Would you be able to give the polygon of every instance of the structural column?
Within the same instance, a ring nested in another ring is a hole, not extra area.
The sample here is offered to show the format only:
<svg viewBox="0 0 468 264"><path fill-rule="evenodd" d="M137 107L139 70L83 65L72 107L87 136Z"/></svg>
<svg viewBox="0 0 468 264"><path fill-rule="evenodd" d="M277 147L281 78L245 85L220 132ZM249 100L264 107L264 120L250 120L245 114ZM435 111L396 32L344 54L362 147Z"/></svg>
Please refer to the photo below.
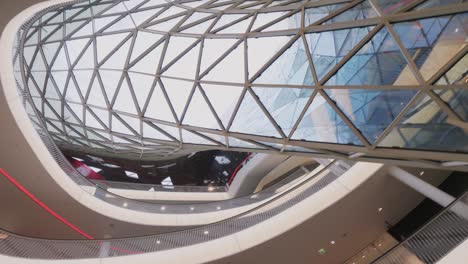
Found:
<svg viewBox="0 0 468 264"><path fill-rule="evenodd" d="M400 168L396 167L389 167L389 174L411 188L437 203L443 207L446 207L453 202L456 198L448 194L428 183L424 181L412 174ZM468 206L461 202L457 202L449 209L461 217L468 220Z"/></svg>

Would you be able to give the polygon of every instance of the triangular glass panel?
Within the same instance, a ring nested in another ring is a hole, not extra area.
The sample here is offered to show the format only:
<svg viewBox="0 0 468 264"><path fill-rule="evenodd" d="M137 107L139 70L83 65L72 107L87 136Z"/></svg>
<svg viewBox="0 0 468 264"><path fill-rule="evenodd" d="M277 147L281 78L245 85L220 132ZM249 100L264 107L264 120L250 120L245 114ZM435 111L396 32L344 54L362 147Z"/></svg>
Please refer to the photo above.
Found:
<svg viewBox="0 0 468 264"><path fill-rule="evenodd" d="M68 72L64 71L56 71L50 73L52 78L53 78L57 87L59 91L62 96L64 95L64 91L66 87L66 83L68 78Z"/></svg>
<svg viewBox="0 0 468 264"><path fill-rule="evenodd" d="M95 30L96 34L97 33L104 28L113 24L114 20L115 20L120 16L107 16L105 17L101 17L93 19Z"/></svg>
<svg viewBox="0 0 468 264"><path fill-rule="evenodd" d="M46 61L49 66L52 65L52 61L55 56L58 52L60 47L60 43L47 43L49 44L45 44L42 46L42 50L44 54L44 56Z"/></svg>
<svg viewBox="0 0 468 264"><path fill-rule="evenodd" d="M202 73L218 59L239 40L235 39L211 39L205 38L203 46L203 52L202 56L200 69L200 73Z"/></svg>
<svg viewBox="0 0 468 264"><path fill-rule="evenodd" d="M241 43L232 51L212 69L211 69L207 75L203 77L204 80L221 81L226 82L245 83L244 58L244 47L243 43Z"/></svg>
<svg viewBox="0 0 468 264"><path fill-rule="evenodd" d="M230 129L231 132L237 132L241 133L248 134L260 135L270 137L276 137L281 138L281 136L275 128L275 126L273 125L249 92L247 91L244 97L239 109L236 114L234 120Z"/></svg>
<svg viewBox="0 0 468 264"><path fill-rule="evenodd" d="M299 38L279 57L254 81L255 83L272 84L282 84L305 85L312 85L314 84L309 63L302 38Z"/></svg>
<svg viewBox="0 0 468 264"><path fill-rule="evenodd" d="M78 89L75 84L75 82L71 79L69 79L69 80L65 96L66 101L83 103L82 102L82 101L79 90ZM84 94L83 97L85 96Z"/></svg>
<svg viewBox="0 0 468 264"><path fill-rule="evenodd" d="M145 52L153 45L162 39L165 36L159 34L144 32L146 31L138 31L136 35L136 37L132 51L131 60L133 60Z"/></svg>
<svg viewBox="0 0 468 264"><path fill-rule="evenodd" d="M112 102L113 99L118 86L120 81L122 77L122 73L117 71L98 70L99 74L103 83L104 87L103 87L109 102Z"/></svg>
<svg viewBox="0 0 468 264"><path fill-rule="evenodd" d="M110 8L105 12L102 14L105 15L113 14L126 13L128 11L124 4L122 3L118 3L114 5L114 6Z"/></svg>
<svg viewBox="0 0 468 264"><path fill-rule="evenodd" d="M468 122L468 89L458 88L460 89L451 89L437 90L433 91L436 92L440 97L443 100L449 105L460 118L466 122Z"/></svg>
<svg viewBox="0 0 468 264"><path fill-rule="evenodd" d="M464 13L451 16L441 16L393 24L396 33L400 39L403 45L411 55L413 60L420 71L425 80L428 80L452 58L466 46L466 31L464 29L468 23L468 14Z"/></svg>
<svg viewBox="0 0 468 264"><path fill-rule="evenodd" d="M54 70L68 70L69 66L68 65L67 58L67 54L66 56L64 45L62 45L59 52L54 61L51 69Z"/></svg>
<svg viewBox="0 0 468 264"><path fill-rule="evenodd" d="M345 144L358 145L362 145L361 141L356 136L347 125L331 107L323 97L319 94L317 94L310 105L291 138L292 139L319 142Z"/></svg>
<svg viewBox="0 0 468 264"><path fill-rule="evenodd" d="M119 114L120 118L134 130L137 134L139 137L141 134L141 123L142 123L141 119L131 116L123 115L125 114Z"/></svg>
<svg viewBox="0 0 468 264"><path fill-rule="evenodd" d="M269 12L265 13L258 13L252 27L252 31L258 31L259 29L260 28L273 21L288 13L289 12ZM283 20L276 22L282 22Z"/></svg>
<svg viewBox="0 0 468 264"><path fill-rule="evenodd" d="M419 83L412 74L403 55L392 37L388 32L386 28L383 28L350 59L327 81L326 85L415 85Z"/></svg>
<svg viewBox="0 0 468 264"><path fill-rule="evenodd" d="M129 79L133 88L135 96L137 100L139 107L140 111L141 110L143 109L148 98L149 93L155 81L155 77L147 75L130 72L127 74L129 75Z"/></svg>
<svg viewBox="0 0 468 264"><path fill-rule="evenodd" d="M65 26L61 25L59 27L48 35L46 40L44 41L49 42L56 41L60 41L63 37L64 31L63 33L64 27Z"/></svg>
<svg viewBox="0 0 468 264"><path fill-rule="evenodd" d="M38 30L35 31L35 32L27 36L27 41L26 39L25 45L33 45L38 43L39 41L39 37ZM28 48L32 48L34 47L30 47Z"/></svg>
<svg viewBox="0 0 468 264"><path fill-rule="evenodd" d="M255 75L258 71L263 66L282 48L283 48L286 43L292 39L288 36L280 36L278 37L272 37L252 38L248 38L247 42L248 48L248 65L249 77Z"/></svg>
<svg viewBox="0 0 468 264"><path fill-rule="evenodd" d="M65 122L74 124L79 125L83 124L82 123L82 120L79 118L82 117L82 112L74 113L74 112L70 106L69 106L70 104L65 104L64 107L64 109L63 118ZM76 106L77 110L82 110L82 107L77 107ZM72 105L74 105L75 104L71 104Z"/></svg>
<svg viewBox="0 0 468 264"><path fill-rule="evenodd" d="M54 99L59 100L61 99L58 92L57 91L55 87L55 86L50 78L48 78L47 83L45 89L45 98L50 99Z"/></svg>
<svg viewBox="0 0 468 264"><path fill-rule="evenodd" d="M93 71L89 70L81 70L77 71L73 71L73 73L74 75L81 93L83 96L84 98L87 94L88 89L90 86L90 84L92 80L91 78L93 77Z"/></svg>
<svg viewBox="0 0 468 264"><path fill-rule="evenodd" d="M37 85L36 87L43 93L45 88L46 76L46 72L32 72L30 78L32 78L35 82Z"/></svg>
<svg viewBox="0 0 468 264"><path fill-rule="evenodd" d="M447 116L433 100L429 96L425 95L414 104L414 105L403 117L398 125L383 139L379 145L381 147L403 148L412 149L419 149L456 152L461 152L463 153L468 151L468 138L465 131L461 128L452 125L447 122Z"/></svg>
<svg viewBox="0 0 468 264"><path fill-rule="evenodd" d="M172 36L169 40L168 46L166 51L164 55L164 62L163 67L165 66L178 56L190 46L198 40L194 38L182 37Z"/></svg>
<svg viewBox="0 0 468 264"><path fill-rule="evenodd" d="M134 29L135 27L135 25L132 20L130 16L131 15L126 15L126 16L122 18L116 22L110 27L107 29L103 31L106 32L110 32L127 30Z"/></svg>
<svg viewBox="0 0 468 264"><path fill-rule="evenodd" d="M126 64L129 51L131 44L131 39L129 39L108 59L107 59L101 67L101 68L114 69L119 70L123 70Z"/></svg>
<svg viewBox="0 0 468 264"><path fill-rule="evenodd" d="M152 9L150 10L133 13L130 14L134 22L137 27L144 23L145 22L157 13L161 8L155 8L157 9Z"/></svg>
<svg viewBox="0 0 468 264"><path fill-rule="evenodd" d="M213 16L213 14L207 13L197 12L195 12L191 14L189 18L184 21L184 22L180 27L180 28L185 27L192 24L192 23L196 25L197 24L199 24L201 20L210 16Z"/></svg>
<svg viewBox="0 0 468 264"><path fill-rule="evenodd" d="M96 39L97 58L99 63L108 55L118 46L119 46L128 35L127 33L122 33L124 34L113 34L109 35L97 36Z"/></svg>
<svg viewBox="0 0 468 264"><path fill-rule="evenodd" d="M396 13L404 7L414 2L419 1L417 0L408 0L404 1L394 0L375 0L378 5L379 5L381 10L382 10L383 14L387 15L391 14Z"/></svg>
<svg viewBox="0 0 468 264"><path fill-rule="evenodd" d="M431 8L439 7L449 5L466 2L466 0L427 0L418 5L413 9L411 11L417 10L421 10Z"/></svg>
<svg viewBox="0 0 468 264"><path fill-rule="evenodd" d="M203 132L198 131L198 133L199 133L216 141L223 145L226 145L226 142L227 138L225 136L216 134L209 133Z"/></svg>
<svg viewBox="0 0 468 264"><path fill-rule="evenodd" d="M200 44L198 44L189 51L182 57L180 58L164 72L162 74L166 76L170 76L183 78L188 79L195 79L196 75L199 56L198 56L200 49Z"/></svg>
<svg viewBox="0 0 468 264"><path fill-rule="evenodd" d="M60 120L61 112L61 102L56 100L50 99L44 102L44 117L51 119L58 120Z"/></svg>
<svg viewBox="0 0 468 264"><path fill-rule="evenodd" d="M85 119L86 117L86 126L96 128L105 130L107 128L103 126L103 125L101 120L99 120L89 111L91 110L86 110Z"/></svg>
<svg viewBox="0 0 468 264"><path fill-rule="evenodd" d="M327 16L345 5L343 2L342 4L338 4L322 6L309 8L305 9L304 20L305 27L306 26L308 26Z"/></svg>
<svg viewBox="0 0 468 264"><path fill-rule="evenodd" d="M91 12L91 8L87 7L89 8L87 8L81 12L75 17L74 16L74 20L83 19L88 19L92 17L94 15Z"/></svg>
<svg viewBox="0 0 468 264"><path fill-rule="evenodd" d="M44 60L41 52L39 51L38 51L35 58L32 66L31 71L45 71L47 70L47 66Z"/></svg>
<svg viewBox="0 0 468 264"><path fill-rule="evenodd" d="M417 90L391 90L361 89L331 89L326 91L330 98L335 101L337 105L344 113L348 118L361 132L365 136L369 142L373 143L379 136L391 123L414 96Z"/></svg>
<svg viewBox="0 0 468 264"><path fill-rule="evenodd" d="M442 76L440 78L435 84L439 85L458 84L468 83L468 72L465 70L468 69L468 54L467 54L453 66Z"/></svg>
<svg viewBox="0 0 468 264"><path fill-rule="evenodd" d="M220 31L216 32L216 34L234 34L245 33L247 30L251 22L253 16L249 16L249 17L226 28Z"/></svg>
<svg viewBox="0 0 468 264"><path fill-rule="evenodd" d="M113 114L111 120L112 118L112 131L124 134L132 135L136 135L133 131L128 128L120 119L116 117L116 114Z"/></svg>
<svg viewBox="0 0 468 264"><path fill-rule="evenodd" d="M259 146L255 144L245 141L232 137L228 137L229 145L230 147L245 148L260 149L264 149L264 147Z"/></svg>
<svg viewBox="0 0 468 264"><path fill-rule="evenodd" d="M276 22L272 25L260 31L265 32L284 30L292 29L301 27L301 12L296 12L296 13Z"/></svg>
<svg viewBox="0 0 468 264"><path fill-rule="evenodd" d="M98 79L98 76L96 75L90 88L88 93L87 102L85 103L90 104L102 107L107 108L108 106L106 102L104 94L103 94L101 86Z"/></svg>
<svg viewBox="0 0 468 264"><path fill-rule="evenodd" d="M110 144L109 143L111 142L107 139L102 137L101 134L96 132L95 130L91 129L87 129L86 132L89 140L92 141L98 141L106 143Z"/></svg>
<svg viewBox="0 0 468 264"><path fill-rule="evenodd" d="M67 37L69 37L77 31L81 29L81 27L87 22L85 21L79 21L77 22L73 22L67 23L65 24L65 28L67 35Z"/></svg>
<svg viewBox="0 0 468 264"><path fill-rule="evenodd" d="M174 15L177 14L179 14L183 12L187 12L187 10L174 5L167 9L162 13L157 16L154 21L156 20L160 20ZM183 17L182 14L181 17ZM149 4L148 2L147 4Z"/></svg>
<svg viewBox="0 0 468 264"><path fill-rule="evenodd" d="M73 128L75 128L70 125L65 125L65 130L68 136L71 137L78 138L82 138L82 135L78 134ZM80 145L86 145L86 143L82 143L81 141L72 140L72 144L73 143Z"/></svg>
<svg viewBox="0 0 468 264"><path fill-rule="evenodd" d="M215 143L204 138L189 131L182 129L182 139L183 143L207 145L216 145Z"/></svg>
<svg viewBox="0 0 468 264"><path fill-rule="evenodd" d="M26 46L28 47L24 47L23 52L23 56L26 63L26 66L27 64L30 68L32 65L32 61L34 57L34 55L38 49L34 46Z"/></svg>
<svg viewBox="0 0 468 264"><path fill-rule="evenodd" d="M180 140L180 129L175 127L161 124L156 124L157 126L167 133L173 137L178 140Z"/></svg>
<svg viewBox="0 0 468 264"><path fill-rule="evenodd" d="M70 8L65 10L65 16L67 20L71 18L79 12L85 9L86 8L82 8L76 7L78 8Z"/></svg>
<svg viewBox="0 0 468 264"><path fill-rule="evenodd" d="M178 117L180 118L185 107L190 94L193 88L193 83L191 82L184 81L173 79L169 79L165 78L161 80L164 86L165 90L174 109Z"/></svg>
<svg viewBox="0 0 468 264"><path fill-rule="evenodd" d="M130 69L131 71L145 73L152 74L156 74L164 45L163 44L159 44L159 45L141 59L134 64Z"/></svg>
<svg viewBox="0 0 468 264"><path fill-rule="evenodd" d="M186 29L181 31L181 32L185 33L202 34L206 32L210 27L215 20L215 18L211 18L213 19L210 19L201 23L194 25Z"/></svg>
<svg viewBox="0 0 468 264"><path fill-rule="evenodd" d="M151 125L150 125L145 122L143 122L143 136L144 138L162 140L166 140L171 141L173 140L161 132Z"/></svg>
<svg viewBox="0 0 468 264"><path fill-rule="evenodd" d="M57 129L55 126L50 123L50 122L49 120L46 124L47 130L50 132L60 134L64 133L62 131Z"/></svg>
<svg viewBox="0 0 468 264"><path fill-rule="evenodd" d="M166 99L158 84L157 84L152 94L145 112L144 115L146 117L161 120L175 123L174 117L172 112Z"/></svg>
<svg viewBox="0 0 468 264"><path fill-rule="evenodd" d="M347 10L330 19L323 23L324 24L328 24L340 22L354 21L359 20L366 19L379 16L378 15L378 14L367 0L366 0L359 4L358 4Z"/></svg>
<svg viewBox="0 0 468 264"><path fill-rule="evenodd" d="M239 24L238 23L246 20L246 18L249 22L251 18L251 16L243 14L223 14L222 16L214 26L212 30L212 32L219 31L217 30L228 28L232 26L225 27L228 25L234 22L235 21L239 20L239 21L233 25ZM244 27L244 33L245 31L247 26ZM241 20L240 21L241 18L245 18Z"/></svg>
<svg viewBox="0 0 468 264"><path fill-rule="evenodd" d="M183 123L188 125L201 127L205 128L220 129L220 128L215 117L211 111L206 101L201 93L197 87L189 104L189 106L183 120Z"/></svg>
<svg viewBox="0 0 468 264"><path fill-rule="evenodd" d="M253 89L256 94L280 127L286 135L291 131L303 110L313 91L312 89L281 88L254 87Z"/></svg>
<svg viewBox="0 0 468 264"><path fill-rule="evenodd" d="M313 63L318 79L320 80L350 52L374 27L364 27L362 28L355 28L338 30L307 34L305 35L308 42L309 48Z"/></svg>
<svg viewBox="0 0 468 264"><path fill-rule="evenodd" d="M95 67L94 48L93 44L91 43L86 50L82 56L78 59L77 63L74 68L75 69L92 69ZM73 66L74 61L72 61L71 63Z"/></svg>
<svg viewBox="0 0 468 264"><path fill-rule="evenodd" d="M96 130L93 130L93 132L99 135L108 140L111 140L111 135L109 133Z"/></svg>
<svg viewBox="0 0 468 264"><path fill-rule="evenodd" d="M90 36L93 35L93 24L91 20L90 22L89 22L82 26L80 26L80 29L74 33L72 37L74 38L86 36Z"/></svg>
<svg viewBox="0 0 468 264"><path fill-rule="evenodd" d="M166 32L170 31L180 22L183 17L184 16L180 16L168 20L162 21L148 27L146 28L148 29L162 32Z"/></svg>
<svg viewBox="0 0 468 264"><path fill-rule="evenodd" d="M31 96L36 97L40 97L42 94L42 90L40 94L39 91L39 90L32 77L30 77L28 81L28 89L27 89Z"/></svg>
<svg viewBox="0 0 468 264"><path fill-rule="evenodd" d="M99 2L101 3L95 3L91 6L94 16L101 15L102 15L103 11L108 9L114 3L105 3Z"/></svg>
<svg viewBox="0 0 468 264"><path fill-rule="evenodd" d="M66 42L66 45L68 53L70 59L70 63L73 65L79 56L83 51L89 42L89 39L73 39L75 40L70 40Z"/></svg>
<svg viewBox="0 0 468 264"><path fill-rule="evenodd" d="M116 110L121 111L123 112L137 115L138 113L133 98L132 92L131 92L126 79L124 79L119 90L112 108Z"/></svg>

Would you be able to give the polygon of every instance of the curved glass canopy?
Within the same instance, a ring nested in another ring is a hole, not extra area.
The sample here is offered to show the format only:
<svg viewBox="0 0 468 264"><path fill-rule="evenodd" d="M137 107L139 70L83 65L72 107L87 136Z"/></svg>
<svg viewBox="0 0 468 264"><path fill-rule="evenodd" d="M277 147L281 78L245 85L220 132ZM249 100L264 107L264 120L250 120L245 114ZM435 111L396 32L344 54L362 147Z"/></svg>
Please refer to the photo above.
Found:
<svg viewBox="0 0 468 264"><path fill-rule="evenodd" d="M21 66L17 71L18 81L31 98L56 143L62 148L141 158L162 159L204 149L228 149L258 152L295 153L337 158L353 157L364 160L431 160L434 166L444 165L446 161L468 162L468 121L467 56L468 6L460 1L389 1L377 0L363 1L331 0L305 1L172 1L156 0L98 1L80 2L44 13L34 22L23 41Z"/></svg>

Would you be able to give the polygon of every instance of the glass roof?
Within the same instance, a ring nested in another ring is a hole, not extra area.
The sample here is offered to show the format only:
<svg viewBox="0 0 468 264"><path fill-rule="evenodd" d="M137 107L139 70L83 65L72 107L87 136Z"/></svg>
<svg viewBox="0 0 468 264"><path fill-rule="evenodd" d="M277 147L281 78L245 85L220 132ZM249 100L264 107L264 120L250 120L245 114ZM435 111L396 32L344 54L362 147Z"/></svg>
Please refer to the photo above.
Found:
<svg viewBox="0 0 468 264"><path fill-rule="evenodd" d="M468 15L452 8L453 12L437 13L441 6L455 6L459 1L440 1L435 4L422 5L420 1L242 1L90 0L67 5L40 15L24 35L22 52L25 87L54 140L63 148L91 149L95 151L167 157L181 152L185 149L223 149L281 151L303 148L321 152L336 144L344 149L332 147L336 152L347 156L359 148L366 152L383 147L436 150L443 144L443 151L468 153L468 137L459 124L467 121L466 71L460 70L460 60L467 51ZM421 13L421 9L434 11Z"/></svg>

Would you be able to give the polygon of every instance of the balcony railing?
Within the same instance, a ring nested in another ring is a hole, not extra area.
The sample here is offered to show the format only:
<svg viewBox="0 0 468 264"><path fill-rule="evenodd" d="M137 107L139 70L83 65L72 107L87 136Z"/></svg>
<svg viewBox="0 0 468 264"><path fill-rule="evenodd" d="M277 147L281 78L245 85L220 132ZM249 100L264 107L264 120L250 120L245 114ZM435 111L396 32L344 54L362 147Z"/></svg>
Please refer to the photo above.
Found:
<svg viewBox="0 0 468 264"><path fill-rule="evenodd" d="M441 259L452 250L465 241L468 237L468 219L452 211L453 207L460 203L468 204L468 192L458 198L431 220L412 235L393 248L384 255L372 263L377 264L396 264L421 263L430 264L435 263Z"/></svg>

